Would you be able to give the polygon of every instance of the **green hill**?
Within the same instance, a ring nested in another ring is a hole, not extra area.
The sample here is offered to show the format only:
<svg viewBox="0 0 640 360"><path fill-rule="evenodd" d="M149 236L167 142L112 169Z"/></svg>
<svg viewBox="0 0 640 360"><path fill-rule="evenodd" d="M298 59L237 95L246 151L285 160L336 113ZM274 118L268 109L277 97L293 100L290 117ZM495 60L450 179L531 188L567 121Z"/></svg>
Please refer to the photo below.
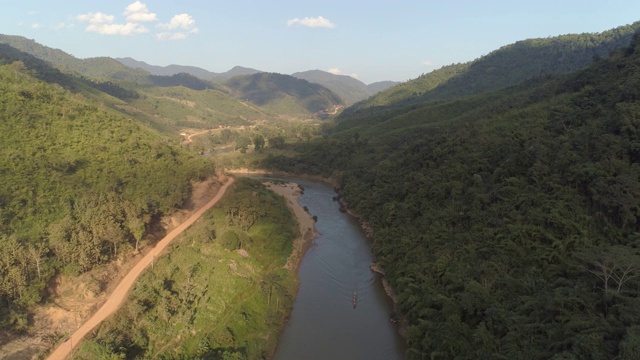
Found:
<svg viewBox="0 0 640 360"><path fill-rule="evenodd" d="M0 42L9 45L14 48L34 56L37 58L45 61L61 70L72 71L89 78L101 81L126 80L131 82L144 83L149 74L145 71L137 69L132 69L111 58L103 57L84 59L79 59L61 50L44 46L32 40L19 36L6 35L0 34Z"/></svg>
<svg viewBox="0 0 640 360"><path fill-rule="evenodd" d="M298 149L305 154L298 158L272 157L266 164L285 170L339 176L342 199L373 228L373 250L397 296L397 308L407 321L408 339L407 359L636 359L640 340L640 249L640 105L640 36L636 34L631 46L576 73L535 79L507 89L457 99L418 103L381 111L371 108L368 122L365 113L345 119L330 137Z"/></svg>
<svg viewBox="0 0 640 360"><path fill-rule="evenodd" d="M62 272L72 274L86 271L99 264L129 253L138 246L152 221L180 206L190 194L192 180L205 176L213 171L210 165L136 122L83 97L35 78L34 71L21 62L0 65L0 131L3 139L0 143L0 286L0 329L24 330L28 324L29 308L46 296L46 284L54 274Z"/></svg>
<svg viewBox="0 0 640 360"><path fill-rule="evenodd" d="M373 95L399 84L401 84L399 82L395 81L378 81L380 82L376 82L368 84L367 87L369 91L369 93Z"/></svg>
<svg viewBox="0 0 640 360"><path fill-rule="evenodd" d="M312 71L299 72L291 74L291 76L324 86L332 91L342 99L348 105L365 99L372 95L368 88L365 84L358 80L349 76L341 75L336 75L320 70L310 70Z"/></svg>
<svg viewBox="0 0 640 360"><path fill-rule="evenodd" d="M225 83L232 95L239 99L248 101L256 105L284 114L310 115L331 109L343 103L339 97L328 89L320 85L311 83L305 80L298 79L292 76L272 73L259 73L252 75L234 77Z"/></svg>
<svg viewBox="0 0 640 360"><path fill-rule="evenodd" d="M172 87L153 87L145 88L144 95L137 99L133 99L126 104L119 105L118 109L127 114L153 126L163 132L176 134L181 128L208 128L222 126L230 126L249 125L258 120L271 118L275 116L255 105L243 102L219 90L209 89L200 91L181 86Z"/></svg>
<svg viewBox="0 0 640 360"><path fill-rule="evenodd" d="M634 32L640 29L640 21L600 33L571 34L545 38L524 40L505 46L471 62L460 64L452 64L391 88L345 111L346 116L360 109L384 106L393 106L399 103L441 100L470 95L498 89L517 84L528 79L549 74L569 73L588 66L594 59L606 57L615 49L628 44Z"/></svg>
<svg viewBox="0 0 640 360"><path fill-rule="evenodd" d="M168 76L151 75L143 70L134 70L110 58L94 58L81 60L56 49L52 49L18 36L0 35L0 63L9 63L19 60L34 72L35 76L44 81L58 84L73 92L88 97L154 128L158 131L178 137L179 130L185 127L204 128L227 126L248 125L259 119L271 119L278 115L254 105L243 102L223 92L228 90L223 86L206 81L186 73L181 73ZM228 73L243 73L243 68L234 69ZM18 50L12 46L17 46L25 50Z"/></svg>
<svg viewBox="0 0 640 360"><path fill-rule="evenodd" d="M73 92L82 93L90 97L99 99L106 102L110 101L103 95L107 94L121 100L129 99L139 97L138 93L132 90L124 88L113 82L91 80L84 77L63 72L44 61L28 53L16 49L4 43L0 43L0 64L9 64L16 61L19 61L32 71L34 76L41 80L51 83L57 84Z"/></svg>

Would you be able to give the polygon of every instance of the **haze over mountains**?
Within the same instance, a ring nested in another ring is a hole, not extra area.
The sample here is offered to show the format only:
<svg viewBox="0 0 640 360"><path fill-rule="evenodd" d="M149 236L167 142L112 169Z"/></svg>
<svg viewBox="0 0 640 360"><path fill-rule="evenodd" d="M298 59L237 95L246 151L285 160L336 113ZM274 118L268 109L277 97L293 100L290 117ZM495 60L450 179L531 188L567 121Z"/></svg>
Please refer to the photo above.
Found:
<svg viewBox="0 0 640 360"><path fill-rule="evenodd" d="M308 71L292 73L291 76L321 85L331 90L343 99L346 104L349 105L375 94L399 83L394 81L385 81L377 82L367 85L360 81L350 76L342 75L337 75L321 70L310 70ZM187 73L202 79L212 81L217 83L221 83L236 76L251 75L264 71L237 66L226 72L222 73L215 73L198 67L175 65L162 66L152 65L130 58L116 58L116 60L129 67L142 69L149 72L154 75L168 76L175 75L179 73Z"/></svg>
<svg viewBox="0 0 640 360"><path fill-rule="evenodd" d="M150 65L145 62L136 60L128 57L126 58L116 58L114 59L131 68L140 68L154 75L165 76L175 75L181 73L186 73L205 80L220 82L227 80L235 76L250 75L261 72L263 71L237 66L226 72L222 73L215 73L198 67L192 66L172 65L164 66Z"/></svg>

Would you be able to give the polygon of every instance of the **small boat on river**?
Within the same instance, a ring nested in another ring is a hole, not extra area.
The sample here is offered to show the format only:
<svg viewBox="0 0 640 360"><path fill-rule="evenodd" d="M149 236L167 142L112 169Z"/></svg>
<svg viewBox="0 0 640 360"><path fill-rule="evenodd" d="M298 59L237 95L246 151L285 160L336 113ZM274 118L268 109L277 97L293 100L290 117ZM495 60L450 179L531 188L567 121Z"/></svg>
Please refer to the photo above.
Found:
<svg viewBox="0 0 640 360"><path fill-rule="evenodd" d="M357 292L358 291L354 290L353 299L353 308L355 309L357 305Z"/></svg>

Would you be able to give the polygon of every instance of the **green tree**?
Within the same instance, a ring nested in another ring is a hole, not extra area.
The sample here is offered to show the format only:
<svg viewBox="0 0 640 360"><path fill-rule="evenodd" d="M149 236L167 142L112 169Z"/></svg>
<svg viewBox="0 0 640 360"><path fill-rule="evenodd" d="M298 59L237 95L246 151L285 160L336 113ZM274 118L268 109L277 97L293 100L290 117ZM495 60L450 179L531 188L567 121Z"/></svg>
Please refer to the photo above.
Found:
<svg viewBox="0 0 640 360"><path fill-rule="evenodd" d="M260 151L264 148L265 144L265 140L263 136L261 135L256 135L253 140L254 148L256 151Z"/></svg>

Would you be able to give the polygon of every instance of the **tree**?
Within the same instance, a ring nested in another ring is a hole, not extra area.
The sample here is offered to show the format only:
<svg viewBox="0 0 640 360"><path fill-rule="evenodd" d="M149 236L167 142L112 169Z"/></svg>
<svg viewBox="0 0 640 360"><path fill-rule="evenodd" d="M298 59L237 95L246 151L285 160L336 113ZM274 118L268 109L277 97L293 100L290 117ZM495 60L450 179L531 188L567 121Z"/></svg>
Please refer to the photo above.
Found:
<svg viewBox="0 0 640 360"><path fill-rule="evenodd" d="M254 145L254 149L257 151L261 151L264 147L265 143L265 140L263 136L261 135L257 135L253 140Z"/></svg>
<svg viewBox="0 0 640 360"><path fill-rule="evenodd" d="M605 249L595 248L589 258L587 258L590 272L603 282L603 289L606 297L610 289L614 290L617 294L624 290L624 285L630 281L640 276L640 255L633 252L631 248L620 245L615 245Z"/></svg>
<svg viewBox="0 0 640 360"><path fill-rule="evenodd" d="M235 142L235 149L245 153L248 147L251 143L251 139L247 136L242 135L237 138Z"/></svg>
<svg viewBox="0 0 640 360"><path fill-rule="evenodd" d="M37 271L38 279L39 281L41 278L41 263L44 255L48 254L48 249L45 244L37 243L39 244L32 244L28 245L27 250L33 261Z"/></svg>

